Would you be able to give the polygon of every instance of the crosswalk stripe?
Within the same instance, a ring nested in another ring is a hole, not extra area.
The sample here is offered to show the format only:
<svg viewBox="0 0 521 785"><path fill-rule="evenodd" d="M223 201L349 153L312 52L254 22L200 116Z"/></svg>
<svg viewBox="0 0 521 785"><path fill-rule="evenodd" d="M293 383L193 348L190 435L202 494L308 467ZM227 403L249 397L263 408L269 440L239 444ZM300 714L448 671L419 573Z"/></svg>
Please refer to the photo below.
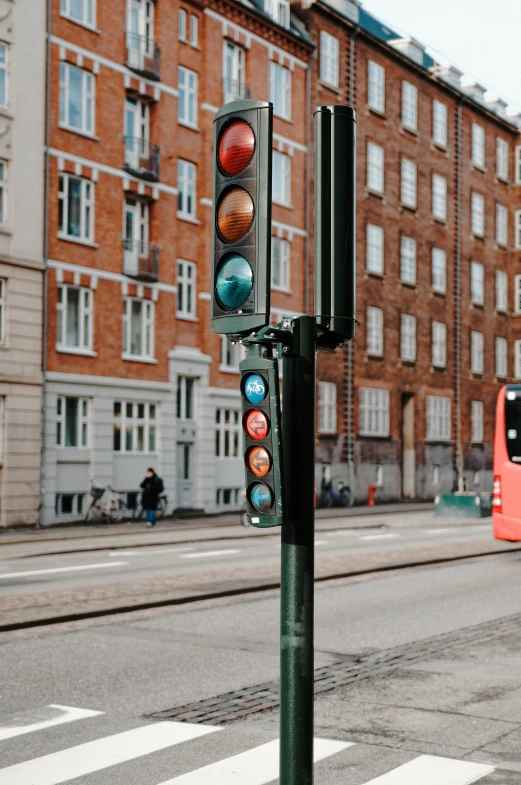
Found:
<svg viewBox="0 0 521 785"><path fill-rule="evenodd" d="M487 765L426 755L422 755L388 773L369 781L364 785L471 785L494 771L494 767Z"/></svg>
<svg viewBox="0 0 521 785"><path fill-rule="evenodd" d="M279 778L279 740L275 740L242 753L188 773L162 783L161 785L214 785L263 785ZM322 739L314 739L314 758L316 762L339 752L352 745L351 743Z"/></svg>
<svg viewBox="0 0 521 785"><path fill-rule="evenodd" d="M0 741L54 726L63 724L103 714L103 712L72 707L64 706L56 704L52 704L41 709L28 711L14 717L8 722L0 725Z"/></svg>
<svg viewBox="0 0 521 785"><path fill-rule="evenodd" d="M0 770L0 785L56 785L137 758L222 729L217 727L162 721L86 743L15 765Z"/></svg>

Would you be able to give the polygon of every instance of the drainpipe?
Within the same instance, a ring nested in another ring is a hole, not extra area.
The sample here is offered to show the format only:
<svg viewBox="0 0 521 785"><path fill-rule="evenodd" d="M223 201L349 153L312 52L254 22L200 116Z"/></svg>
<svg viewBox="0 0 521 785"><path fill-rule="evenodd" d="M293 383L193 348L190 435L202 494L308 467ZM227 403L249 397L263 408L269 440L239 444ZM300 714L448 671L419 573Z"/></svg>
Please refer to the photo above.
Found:
<svg viewBox="0 0 521 785"><path fill-rule="evenodd" d="M461 413L461 268L462 264L461 241L462 182L462 111L464 100L460 100L458 104L456 130L456 241L454 293L455 298L454 311L454 352L455 356L454 379L455 407L455 421L456 441L454 455L454 467L456 472L458 492L462 493L464 489L464 467L462 437L461 430L462 426Z"/></svg>
<svg viewBox="0 0 521 785"><path fill-rule="evenodd" d="M311 81L312 63L316 56L316 49L310 62L309 61L306 77L306 105L307 109L306 128L306 146L305 183L305 229L306 233L305 240L305 279L304 302L304 312L307 316L311 313L310 306L310 258L311 200L310 190L311 178L311 119L312 115L311 102Z"/></svg>

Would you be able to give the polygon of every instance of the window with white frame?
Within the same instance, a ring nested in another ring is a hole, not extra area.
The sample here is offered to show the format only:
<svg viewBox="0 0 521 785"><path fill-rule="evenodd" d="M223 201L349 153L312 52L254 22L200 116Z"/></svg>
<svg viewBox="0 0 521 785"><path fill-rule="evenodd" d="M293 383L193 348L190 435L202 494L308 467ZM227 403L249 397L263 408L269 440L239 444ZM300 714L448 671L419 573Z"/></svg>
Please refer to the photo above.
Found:
<svg viewBox="0 0 521 785"><path fill-rule="evenodd" d="M516 184L521 184L521 144L520 146L516 146L515 151L515 180Z"/></svg>
<svg viewBox="0 0 521 785"><path fill-rule="evenodd" d="M484 266L478 262L471 262L471 267L470 271L471 275L471 301L475 304L480 305L484 305Z"/></svg>
<svg viewBox="0 0 521 785"><path fill-rule="evenodd" d="M503 337L496 337L495 342L495 373L496 377L505 378L507 377L507 339Z"/></svg>
<svg viewBox="0 0 521 785"><path fill-rule="evenodd" d="M123 356L130 359L153 359L154 353L154 305L153 301L129 297L125 297L123 305Z"/></svg>
<svg viewBox="0 0 521 785"><path fill-rule="evenodd" d="M272 237L271 283L271 287L278 290L289 291L290 285L290 261L291 243L286 239L278 237Z"/></svg>
<svg viewBox="0 0 521 785"><path fill-rule="evenodd" d="M158 406L154 403L118 400L113 403L113 451L124 453L156 453L158 449L157 436Z"/></svg>
<svg viewBox="0 0 521 785"><path fill-rule="evenodd" d="M514 311L517 315L521 313L521 275L516 275L514 279L515 293L514 307Z"/></svg>
<svg viewBox="0 0 521 785"><path fill-rule="evenodd" d="M427 426L426 433L426 439L449 440L451 435L451 399L443 396L427 396L426 401Z"/></svg>
<svg viewBox="0 0 521 785"><path fill-rule="evenodd" d="M228 41L224 41L223 48L223 104L239 99L244 99L246 94L245 81L245 50L241 47L235 45Z"/></svg>
<svg viewBox="0 0 521 785"><path fill-rule="evenodd" d="M379 274L383 274L384 270L384 231L382 227L372 224L367 224L366 231L366 267L367 271Z"/></svg>
<svg viewBox="0 0 521 785"><path fill-rule="evenodd" d="M446 324L436 321L432 321L432 367L443 368L446 366Z"/></svg>
<svg viewBox="0 0 521 785"><path fill-rule="evenodd" d="M85 398L58 396L57 400L56 419L56 446L61 447L84 448L89 447L89 430L90 400Z"/></svg>
<svg viewBox="0 0 521 785"><path fill-rule="evenodd" d="M277 23L286 28L289 28L290 24L290 5L289 0L264 0L264 9Z"/></svg>
<svg viewBox="0 0 521 785"><path fill-rule="evenodd" d="M176 401L176 418L183 420L193 420L195 417L194 403L196 378L192 377L180 375L177 378Z"/></svg>
<svg viewBox="0 0 521 785"><path fill-rule="evenodd" d="M472 191L471 202L471 231L474 236L479 237L484 237L485 206L485 199L482 195Z"/></svg>
<svg viewBox="0 0 521 785"><path fill-rule="evenodd" d="M516 340L514 343L514 351L515 365L514 374L516 379L521 379L521 340Z"/></svg>
<svg viewBox="0 0 521 785"><path fill-rule="evenodd" d="M95 76L91 73L68 63L61 62L60 68L59 113L59 120L61 127L87 134L94 134L94 128Z"/></svg>
<svg viewBox="0 0 521 785"><path fill-rule="evenodd" d="M500 204L496 204L496 241L499 245L506 246L508 242L508 210L506 206Z"/></svg>
<svg viewBox="0 0 521 785"><path fill-rule="evenodd" d="M291 156L276 150L273 150L273 165L272 180L273 178L272 195L273 201L281 205L290 206L291 196Z"/></svg>
<svg viewBox="0 0 521 785"><path fill-rule="evenodd" d="M514 215L515 223L515 246L516 250L521 250L521 210L517 210Z"/></svg>
<svg viewBox="0 0 521 785"><path fill-rule="evenodd" d="M485 131L483 126L473 123L472 126L472 162L477 166L484 169L485 163Z"/></svg>
<svg viewBox="0 0 521 785"><path fill-rule="evenodd" d="M3 447L4 435L3 437L4 431L4 398L0 396L0 465L3 464L3 455L4 451Z"/></svg>
<svg viewBox="0 0 521 785"><path fill-rule="evenodd" d="M337 399L337 389L336 384L322 381L318 383L318 429L319 433L335 433L337 427L336 423L337 419L337 413L336 409Z"/></svg>
<svg viewBox="0 0 521 785"><path fill-rule="evenodd" d="M58 285L57 308L57 348L63 350L92 350L92 290L87 288L67 285Z"/></svg>
<svg viewBox="0 0 521 785"><path fill-rule="evenodd" d="M373 109L382 113L385 111L385 70L383 66L369 59L368 64L368 106Z"/></svg>
<svg viewBox="0 0 521 785"><path fill-rule="evenodd" d="M60 0L60 11L61 15L81 24L90 27L95 27L95 0Z"/></svg>
<svg viewBox="0 0 521 785"><path fill-rule="evenodd" d="M401 236L400 249L400 277L401 281L410 284L416 284L416 261L417 249L416 240L409 237Z"/></svg>
<svg viewBox="0 0 521 785"><path fill-rule="evenodd" d="M437 248L433 248L432 251L431 261L432 265L432 289L437 292L442 293L446 293L446 254L445 250Z"/></svg>
<svg viewBox="0 0 521 785"><path fill-rule="evenodd" d="M292 73L290 69L280 65L274 61L270 61L269 66L269 99L273 104L273 108L274 114L282 118L287 119L291 118L292 77Z"/></svg>
<svg viewBox="0 0 521 785"><path fill-rule="evenodd" d="M240 447L240 435L241 427L239 410L227 408L217 408L215 415L215 455L219 458L238 458Z"/></svg>
<svg viewBox="0 0 521 785"><path fill-rule="evenodd" d="M336 88L339 84L339 42L337 38L324 31L321 31L320 38L320 79L324 82Z"/></svg>
<svg viewBox="0 0 521 785"><path fill-rule="evenodd" d="M195 128L197 124L198 77L197 73L185 67L178 66L178 122Z"/></svg>
<svg viewBox="0 0 521 785"><path fill-rule="evenodd" d="M495 306L497 311L507 311L508 307L508 275L503 271L497 270L495 276Z"/></svg>
<svg viewBox="0 0 521 785"><path fill-rule="evenodd" d="M416 359L416 317L410 314L402 314L401 317L400 344L400 356L402 360L409 362L414 362Z"/></svg>
<svg viewBox="0 0 521 785"><path fill-rule="evenodd" d="M447 106L443 103L435 99L433 102L433 141L438 145L445 148L447 145Z"/></svg>
<svg viewBox="0 0 521 785"><path fill-rule="evenodd" d="M246 347L237 341L232 341L229 336L223 335L221 337L221 359L220 370L231 371L238 373L240 361L246 357Z"/></svg>
<svg viewBox="0 0 521 785"><path fill-rule="evenodd" d="M476 331L471 331L471 336L470 369L472 373L481 374L484 372L484 338L483 333Z"/></svg>
<svg viewBox="0 0 521 785"><path fill-rule="evenodd" d="M187 35L187 25L188 15L186 10L180 7L178 14L178 39L184 42L188 42Z"/></svg>
<svg viewBox="0 0 521 785"><path fill-rule="evenodd" d="M59 236L65 239L70 239L87 242L93 242L94 214L94 185L90 180L63 173L59 175L58 212L58 218Z"/></svg>
<svg viewBox="0 0 521 785"><path fill-rule="evenodd" d="M389 391L385 389L362 387L360 389L360 427L359 432L361 436L366 436L387 437L389 433Z"/></svg>
<svg viewBox="0 0 521 785"><path fill-rule="evenodd" d="M0 160L0 225L5 226L7 222L7 218L8 212L7 208L8 204L7 181L7 162Z"/></svg>
<svg viewBox="0 0 521 785"><path fill-rule="evenodd" d="M196 165L192 163L179 159L178 162L178 216L182 218L195 218L196 210Z"/></svg>
<svg viewBox="0 0 521 785"><path fill-rule="evenodd" d="M447 218L447 181L445 177L437 174L433 174L432 179L432 214L434 218L445 222Z"/></svg>
<svg viewBox="0 0 521 785"><path fill-rule="evenodd" d="M7 43L0 43L0 107L7 108L9 100L9 94L8 90L9 84L9 49Z"/></svg>
<svg viewBox="0 0 521 785"><path fill-rule="evenodd" d="M177 265L177 304L176 313L178 317L190 318L194 318L196 314L196 265L192 262L182 260L178 260Z"/></svg>
<svg viewBox="0 0 521 785"><path fill-rule="evenodd" d="M367 147L367 188L372 191L381 194L384 192L384 148L372 142L368 142Z"/></svg>
<svg viewBox="0 0 521 785"><path fill-rule="evenodd" d="M0 278L0 346L5 345L6 341L6 280Z"/></svg>
<svg viewBox="0 0 521 785"><path fill-rule="evenodd" d="M509 147L508 142L501 138L497 138L496 157L496 173L498 177L504 181L508 181L508 169Z"/></svg>
<svg viewBox="0 0 521 785"><path fill-rule="evenodd" d="M367 353L372 355L381 356L383 353L383 343L384 339L383 334L383 310L380 308L372 306L367 306Z"/></svg>
<svg viewBox="0 0 521 785"><path fill-rule="evenodd" d="M416 208L417 204L417 167L415 163L406 158L402 158L401 163L401 181L400 200L402 204L408 207Z"/></svg>
<svg viewBox="0 0 521 785"><path fill-rule="evenodd" d="M196 47L198 44L198 18L196 14L191 14L190 17L189 34L190 32L189 38L189 42L192 46Z"/></svg>
<svg viewBox="0 0 521 785"><path fill-rule="evenodd" d="M475 443L479 443L483 442L484 434L484 428L483 424L484 414L484 407L482 401L471 401L471 441Z"/></svg>
<svg viewBox="0 0 521 785"><path fill-rule="evenodd" d="M418 92L417 87L403 80L402 85L402 124L408 129L416 131L417 129Z"/></svg>
<svg viewBox="0 0 521 785"><path fill-rule="evenodd" d="M77 493L57 493L55 497L55 513L56 517L62 516L79 515L85 515L85 505L87 494L79 492Z"/></svg>

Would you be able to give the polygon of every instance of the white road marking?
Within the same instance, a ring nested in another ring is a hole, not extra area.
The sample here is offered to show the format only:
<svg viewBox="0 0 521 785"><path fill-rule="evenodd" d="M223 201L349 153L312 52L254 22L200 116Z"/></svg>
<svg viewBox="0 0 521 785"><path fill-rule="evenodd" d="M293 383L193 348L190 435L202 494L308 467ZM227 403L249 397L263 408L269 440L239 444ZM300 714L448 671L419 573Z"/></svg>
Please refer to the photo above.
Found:
<svg viewBox="0 0 521 785"><path fill-rule="evenodd" d="M103 712L72 707L64 706L56 704L51 704L41 709L25 712L13 718L7 723L0 725L0 741L50 727L104 714Z"/></svg>
<svg viewBox="0 0 521 785"><path fill-rule="evenodd" d="M400 535L396 533L386 533L388 534L365 535L358 538L360 540L375 540L395 538L399 537Z"/></svg>
<svg viewBox="0 0 521 785"><path fill-rule="evenodd" d="M368 782L364 785L470 785L496 770L492 766L426 755L422 755L390 772Z"/></svg>
<svg viewBox="0 0 521 785"><path fill-rule="evenodd" d="M191 558L205 558L215 556L231 555L233 554L240 553L240 549L229 549L227 550L219 550L198 552L182 554L181 557L186 559Z"/></svg>
<svg viewBox="0 0 521 785"><path fill-rule="evenodd" d="M160 785L264 785L278 779L279 773L279 741L275 740L257 747L253 749L164 782ZM324 739L314 739L314 758L316 762L335 754L352 745L348 743Z"/></svg>
<svg viewBox="0 0 521 785"><path fill-rule="evenodd" d="M110 557L125 556L161 556L166 553L178 553L196 550L194 548L182 547L183 548L172 547L159 550L148 551L147 549L141 549L133 551L117 551L108 553ZM158 546L154 546L156 549Z"/></svg>
<svg viewBox="0 0 521 785"><path fill-rule="evenodd" d="M0 770L0 785L57 785L143 756L221 729L216 727L163 721L89 742L5 768Z"/></svg>
<svg viewBox="0 0 521 785"><path fill-rule="evenodd" d="M315 540L315 546L319 545L323 545L328 544L328 541L326 540Z"/></svg>
<svg viewBox="0 0 521 785"><path fill-rule="evenodd" d="M0 580L15 578L70 572L96 569L111 568L128 564L128 562L121 561L117 562L100 563L57 568L51 568L40 570L19 572L0 574Z"/></svg>
<svg viewBox="0 0 521 785"><path fill-rule="evenodd" d="M430 529L422 533L427 535L442 534L446 534L450 533L450 530L446 529Z"/></svg>

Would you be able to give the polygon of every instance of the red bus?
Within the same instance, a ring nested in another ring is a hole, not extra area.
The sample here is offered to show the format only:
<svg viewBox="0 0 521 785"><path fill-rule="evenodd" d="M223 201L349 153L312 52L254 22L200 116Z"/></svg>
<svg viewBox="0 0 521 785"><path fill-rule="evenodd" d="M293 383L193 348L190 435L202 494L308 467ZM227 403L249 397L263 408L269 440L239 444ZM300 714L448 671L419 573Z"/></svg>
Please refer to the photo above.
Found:
<svg viewBox="0 0 521 785"><path fill-rule="evenodd" d="M521 541L521 385L507 385L500 390L497 403L495 431L493 474L493 493L492 504L494 537L500 540Z"/></svg>

